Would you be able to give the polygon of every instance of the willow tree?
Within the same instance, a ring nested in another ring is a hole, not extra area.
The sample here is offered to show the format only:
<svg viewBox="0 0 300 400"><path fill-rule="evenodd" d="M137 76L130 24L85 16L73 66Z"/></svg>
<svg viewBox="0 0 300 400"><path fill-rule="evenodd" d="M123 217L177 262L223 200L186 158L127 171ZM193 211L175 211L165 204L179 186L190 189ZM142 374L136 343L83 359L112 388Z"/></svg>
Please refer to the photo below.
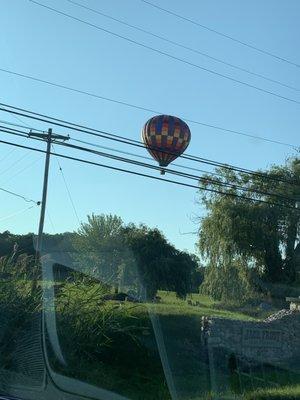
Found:
<svg viewBox="0 0 300 400"><path fill-rule="evenodd" d="M300 250L300 246L298 241L300 214L300 208L297 210L297 203L300 199L300 159L291 159L283 166L272 166L268 171L258 171L254 174L249 174L244 171L238 172L223 167L216 170L214 174L206 175L199 183L201 189L209 189L210 191L199 190L207 212L206 216L201 219L198 247L203 258L214 268L236 264L254 268L260 272L264 279L271 282L282 281L294 281L296 276L297 262L297 254Z"/></svg>

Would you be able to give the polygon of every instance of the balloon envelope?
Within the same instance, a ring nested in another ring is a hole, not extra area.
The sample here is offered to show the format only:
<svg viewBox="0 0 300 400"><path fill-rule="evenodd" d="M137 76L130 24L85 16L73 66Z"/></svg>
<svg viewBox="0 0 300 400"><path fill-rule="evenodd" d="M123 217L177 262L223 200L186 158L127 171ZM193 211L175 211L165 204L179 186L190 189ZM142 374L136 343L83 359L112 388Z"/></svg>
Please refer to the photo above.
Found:
<svg viewBox="0 0 300 400"><path fill-rule="evenodd" d="M147 121L142 130L142 139L147 149L154 159L157 160L160 166L165 167L183 153L188 146L191 138L190 130L187 124L179 118L167 115L159 115L151 118Z"/></svg>

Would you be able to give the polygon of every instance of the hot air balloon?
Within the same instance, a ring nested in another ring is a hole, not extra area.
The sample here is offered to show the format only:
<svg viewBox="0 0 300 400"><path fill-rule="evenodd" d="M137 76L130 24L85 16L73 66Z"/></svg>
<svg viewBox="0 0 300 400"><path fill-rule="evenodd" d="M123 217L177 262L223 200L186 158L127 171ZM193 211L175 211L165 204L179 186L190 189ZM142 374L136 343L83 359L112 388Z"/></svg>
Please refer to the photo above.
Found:
<svg viewBox="0 0 300 400"><path fill-rule="evenodd" d="M151 118L147 121L142 130L142 139L148 151L151 155L159 164L162 167L161 174L165 173L164 167L166 167L186 150L189 144L191 137L190 129L187 124L178 117L167 115L159 115Z"/></svg>

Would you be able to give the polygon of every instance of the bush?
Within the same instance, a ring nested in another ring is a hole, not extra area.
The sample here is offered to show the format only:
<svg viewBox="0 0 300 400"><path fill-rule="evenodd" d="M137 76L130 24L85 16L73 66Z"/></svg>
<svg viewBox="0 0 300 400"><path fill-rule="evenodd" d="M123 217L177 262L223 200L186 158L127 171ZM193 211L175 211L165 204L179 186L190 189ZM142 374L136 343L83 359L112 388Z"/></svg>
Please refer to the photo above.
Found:
<svg viewBox="0 0 300 400"><path fill-rule="evenodd" d="M18 338L24 329L38 314L41 308L41 291L39 290L33 292L31 289L31 284L21 279L22 275L19 271L19 279L16 279L12 273L11 279L0 279L0 324L1 328L0 337L0 353L2 358L1 367L9 369L11 356L14 350ZM2 258L0 263L2 274L6 271L6 268L14 267L14 264Z"/></svg>
<svg viewBox="0 0 300 400"><path fill-rule="evenodd" d="M35 259L33 256L29 256L25 254L21 254L18 256L6 256L0 257L0 279L6 279L23 280L32 279L35 272Z"/></svg>
<svg viewBox="0 0 300 400"><path fill-rule="evenodd" d="M132 316L131 310L133 306L104 300L108 292L108 288L100 283L96 284L83 277L81 280L64 285L61 289L57 301L56 309L58 314L59 327L58 325L59 334L66 349L67 356L79 358L83 357L87 360L98 360L109 362L117 362L120 357L128 357L130 347L133 348L137 346L138 342L138 333L145 328L139 327L136 323L136 318ZM112 348L114 353L113 357L111 356ZM72 345L76 342L76 347ZM125 363L123 359L122 364Z"/></svg>

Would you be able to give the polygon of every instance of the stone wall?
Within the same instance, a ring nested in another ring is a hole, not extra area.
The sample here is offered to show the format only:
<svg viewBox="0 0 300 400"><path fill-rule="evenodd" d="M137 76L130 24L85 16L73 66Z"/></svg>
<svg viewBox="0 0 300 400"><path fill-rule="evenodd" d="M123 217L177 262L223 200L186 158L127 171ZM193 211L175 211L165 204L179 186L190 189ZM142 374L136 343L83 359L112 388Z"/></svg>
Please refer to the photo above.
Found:
<svg viewBox="0 0 300 400"><path fill-rule="evenodd" d="M225 349L227 354L233 353L236 357L245 358L254 364L257 363L263 363L277 366L285 368L290 368L291 364L300 371L300 311L283 310L261 322L243 321L218 318L202 318L202 324L203 340L210 350Z"/></svg>

